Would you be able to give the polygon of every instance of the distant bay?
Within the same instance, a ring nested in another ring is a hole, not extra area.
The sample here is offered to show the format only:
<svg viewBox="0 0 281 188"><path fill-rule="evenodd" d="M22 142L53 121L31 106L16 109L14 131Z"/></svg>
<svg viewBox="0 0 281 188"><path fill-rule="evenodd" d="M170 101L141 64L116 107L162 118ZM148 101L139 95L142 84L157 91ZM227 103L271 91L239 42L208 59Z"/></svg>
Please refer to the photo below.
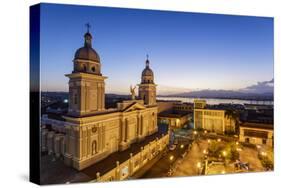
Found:
<svg viewBox="0 0 281 188"><path fill-rule="evenodd" d="M246 104L250 104L267 105L273 105L274 103L273 101L269 100L252 100L234 99L228 99L210 98L201 98L199 99L204 99L208 102L206 103L212 105L223 103L232 104L242 104L240 105ZM163 100L167 101L172 100L184 102L193 103L194 99L198 99L199 98L187 97L157 97L157 100Z"/></svg>

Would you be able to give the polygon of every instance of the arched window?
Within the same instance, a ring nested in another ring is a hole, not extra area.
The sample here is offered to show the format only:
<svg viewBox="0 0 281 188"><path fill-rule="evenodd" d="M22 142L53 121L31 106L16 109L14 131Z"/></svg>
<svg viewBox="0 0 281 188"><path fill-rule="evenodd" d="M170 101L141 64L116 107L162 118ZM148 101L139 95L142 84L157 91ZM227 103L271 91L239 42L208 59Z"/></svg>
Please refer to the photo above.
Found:
<svg viewBox="0 0 281 188"><path fill-rule="evenodd" d="M83 67L83 71L86 71L87 69L86 65L84 63Z"/></svg>
<svg viewBox="0 0 281 188"><path fill-rule="evenodd" d="M96 72L94 71L96 70L94 66L91 68L92 72Z"/></svg>
<svg viewBox="0 0 281 188"><path fill-rule="evenodd" d="M97 144L95 139L92 143L92 155L93 155L97 153Z"/></svg>

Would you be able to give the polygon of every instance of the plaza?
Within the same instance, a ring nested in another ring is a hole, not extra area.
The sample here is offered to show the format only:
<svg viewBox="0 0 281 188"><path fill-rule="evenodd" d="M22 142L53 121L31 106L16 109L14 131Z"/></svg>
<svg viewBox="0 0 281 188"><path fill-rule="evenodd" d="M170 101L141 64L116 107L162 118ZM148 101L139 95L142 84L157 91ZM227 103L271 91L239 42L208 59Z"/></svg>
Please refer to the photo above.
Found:
<svg viewBox="0 0 281 188"><path fill-rule="evenodd" d="M260 151L259 147L248 146L238 142L236 137L222 136L215 136L212 134L201 131L202 132L191 130L176 130L182 134L178 134L180 140L177 145L175 150L171 151L167 151L167 154L160 159L142 178L176 177L194 176L203 175L212 175L225 174L251 172L260 172L266 170L258 156L259 156ZM222 149L227 148L229 144L235 145L235 149L239 152L239 157L232 161L224 158L224 154L226 155L230 154L228 153L221 152L221 156L217 157L209 156L208 154L210 151L211 143L218 144L222 145ZM184 149L180 148L184 144ZM170 160L172 155L174 160ZM237 167L237 165L241 165L241 168ZM183 133L187 134L184 136L182 136Z"/></svg>

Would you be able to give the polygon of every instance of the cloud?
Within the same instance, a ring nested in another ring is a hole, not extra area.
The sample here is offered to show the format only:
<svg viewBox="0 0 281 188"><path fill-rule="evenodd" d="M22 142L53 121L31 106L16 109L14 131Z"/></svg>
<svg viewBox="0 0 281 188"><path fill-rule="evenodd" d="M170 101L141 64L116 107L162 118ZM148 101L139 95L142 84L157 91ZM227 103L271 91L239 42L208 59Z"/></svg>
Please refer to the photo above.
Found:
<svg viewBox="0 0 281 188"><path fill-rule="evenodd" d="M169 95L181 93L188 92L192 91L190 90L192 89L184 88L176 87L163 85L158 85L157 90L157 94L160 95Z"/></svg>
<svg viewBox="0 0 281 188"><path fill-rule="evenodd" d="M269 81L259 82L257 82L257 84L249 86L241 90L241 91L245 92L254 93L273 93L274 85L274 79L273 79Z"/></svg>

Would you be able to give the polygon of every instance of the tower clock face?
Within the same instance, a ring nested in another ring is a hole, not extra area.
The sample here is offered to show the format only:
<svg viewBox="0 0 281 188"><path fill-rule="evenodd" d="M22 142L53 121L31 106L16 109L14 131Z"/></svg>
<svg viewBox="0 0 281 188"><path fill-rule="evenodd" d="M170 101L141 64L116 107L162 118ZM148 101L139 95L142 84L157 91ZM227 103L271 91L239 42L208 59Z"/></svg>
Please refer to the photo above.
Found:
<svg viewBox="0 0 281 188"><path fill-rule="evenodd" d="M93 134L94 133L97 131L97 127L93 127L92 130Z"/></svg>

